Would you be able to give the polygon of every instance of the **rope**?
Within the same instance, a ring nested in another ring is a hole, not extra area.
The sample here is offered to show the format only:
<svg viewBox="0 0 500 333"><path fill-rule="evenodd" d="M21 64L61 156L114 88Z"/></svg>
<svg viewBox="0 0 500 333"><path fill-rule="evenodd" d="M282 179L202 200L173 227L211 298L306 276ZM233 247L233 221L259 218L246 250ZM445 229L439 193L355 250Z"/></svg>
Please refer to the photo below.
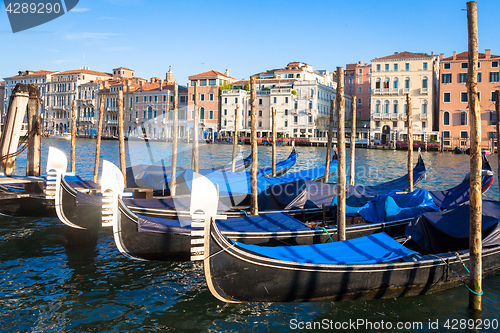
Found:
<svg viewBox="0 0 500 333"><path fill-rule="evenodd" d="M38 120L35 125L33 130L29 133L27 140L21 145L18 148L18 150L12 153L8 154L4 156L0 156L0 161L14 157L20 154L27 149L29 145L33 140L35 137L35 135L39 133L40 127Z"/></svg>
<svg viewBox="0 0 500 333"><path fill-rule="evenodd" d="M437 258L444 262L447 266L457 277L468 290L472 293L478 296L482 296L484 292L485 291L481 290L480 293L478 293L471 289L463 279L452 269L447 261L443 258L436 255L431 255L429 256ZM455 253L455 254L462 264L469 275L471 273L464 263L461 258L460 258L458 253Z"/></svg>
<svg viewBox="0 0 500 333"><path fill-rule="evenodd" d="M325 227L322 227L322 228L326 233L330 239L332 243L333 242L334 242L330 235Z"/></svg>

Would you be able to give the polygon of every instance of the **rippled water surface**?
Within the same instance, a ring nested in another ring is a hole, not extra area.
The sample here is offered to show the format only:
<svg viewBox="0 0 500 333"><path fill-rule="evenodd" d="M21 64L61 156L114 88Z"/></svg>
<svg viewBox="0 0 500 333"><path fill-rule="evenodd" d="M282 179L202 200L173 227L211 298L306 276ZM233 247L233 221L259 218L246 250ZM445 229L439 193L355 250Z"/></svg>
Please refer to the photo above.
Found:
<svg viewBox="0 0 500 333"><path fill-rule="evenodd" d="M467 288L460 287L431 295L388 300L282 304L274 303L226 304L215 299L207 289L200 263L166 263L133 261L122 256L116 248L110 234L102 231L95 248L67 247L63 233L66 227L56 219L39 218L35 219L0 217L0 331L13 332L134 332L138 331L221 332L289 332L301 323L330 321L339 322L361 319L372 322L422 322L422 327L405 331L432 332L448 332L442 325L449 319L469 319ZM405 152L358 149L356 153L357 183L374 184L406 174L406 156ZM418 186L427 189L444 189L459 183L469 168L469 156L429 152L423 154L427 169L427 178ZM170 164L170 143L152 142L149 148L143 142L129 142L127 163L150 163L152 156L155 161L164 160ZM500 276L495 276L484 279L483 319L500 319ZM232 145L200 145L200 168L224 164L231 160ZM78 173L90 178L93 172L95 141L80 139L77 143L76 164ZM300 157L291 172L320 165L325 161L325 149L320 147L296 147ZM118 142L104 141L100 156L118 164ZM69 154L69 141L44 139L42 148L44 168L49 145L61 148ZM270 166L270 147L259 147L259 167ZM179 159L180 165L189 167L191 155L188 145L180 145L184 150ZM292 147L278 147L278 160L286 159ZM483 197L490 199L498 199L498 182ZM25 154L18 158L16 173L24 173ZM401 331L365 327L357 331ZM241 149L243 156L249 155L250 147L244 145ZM429 322L440 322L440 329L429 328ZM497 169L496 154L490 158L493 168ZM482 331L499 332L498 328Z"/></svg>

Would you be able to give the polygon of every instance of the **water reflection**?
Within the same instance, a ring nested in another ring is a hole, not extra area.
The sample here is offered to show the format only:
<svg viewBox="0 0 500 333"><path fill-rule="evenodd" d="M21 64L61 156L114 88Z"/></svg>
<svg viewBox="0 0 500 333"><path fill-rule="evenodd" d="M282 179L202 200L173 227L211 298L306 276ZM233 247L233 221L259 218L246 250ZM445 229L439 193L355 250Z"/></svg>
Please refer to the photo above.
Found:
<svg viewBox="0 0 500 333"><path fill-rule="evenodd" d="M0 217L0 319L2 331L67 332L109 331L114 332L144 331L215 332L289 332L291 320L312 321L332 320L339 321L363 319L373 322L383 320L393 322L419 321L425 324L419 332L437 332L428 328L428 322L438 320L442 325L448 318L468 319L468 292L464 286L426 296L369 301L281 304L275 303L225 304L214 298L206 288L201 264L185 263L164 263L132 261L122 256L116 249L111 234L101 233L95 248L65 248L64 227L57 219L17 219ZM356 153L357 184L377 184L406 174L406 152L358 149ZM469 169L469 156L444 153L424 152L423 156L427 167L427 177L418 187L430 190L444 189L457 185ZM484 279L483 318L498 319L498 305L500 301L500 276ZM230 162L232 145L203 145L200 149L200 167L205 168ZM77 171L85 177L91 177L93 172L95 141L79 139L77 145ZM325 149L320 147L297 147L298 161L290 172L321 165L325 163ZM149 153L146 148L129 144L127 164L149 163ZM103 141L101 156L118 165L118 142ZM153 142L151 148L156 160L169 161L171 143ZM49 145L60 148L69 155L69 141L44 139L42 143L43 168ZM259 167L270 166L271 147L259 146ZM189 146L185 144L179 158L179 165L189 168L191 159ZM496 180L484 198L498 199L498 184ZM278 147L277 157L280 161L289 155L292 147ZM17 174L24 173L25 155L19 155ZM250 146L240 146L241 152L246 157L250 152ZM496 158L490 158L491 165L496 170ZM446 331L441 325L439 331ZM481 330L493 332L498 330Z"/></svg>

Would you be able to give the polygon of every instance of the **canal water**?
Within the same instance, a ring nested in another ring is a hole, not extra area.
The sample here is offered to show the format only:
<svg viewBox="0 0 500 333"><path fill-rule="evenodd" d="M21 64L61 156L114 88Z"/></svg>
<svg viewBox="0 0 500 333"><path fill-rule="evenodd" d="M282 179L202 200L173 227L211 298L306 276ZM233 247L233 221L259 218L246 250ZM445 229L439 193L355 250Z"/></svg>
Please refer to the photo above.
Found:
<svg viewBox="0 0 500 333"><path fill-rule="evenodd" d="M65 227L59 220L50 218L20 218L0 217L0 331L5 332L233 332L274 332L307 331L308 327L331 328L342 323L347 331L396 332L449 332L455 322L456 331L464 331L464 321L471 318L467 310L468 292L464 286L430 295L406 298L368 301L323 302L281 304L276 303L226 304L215 299L206 287L201 263L171 263L134 261L126 258L119 253L109 232L101 231L96 248L67 247L63 234ZM375 184L406 174L406 152L358 149L356 153L357 184ZM423 156L427 167L427 177L418 187L428 189L444 189L454 186L462 180L469 167L469 156L446 153L424 152ZM170 165L170 143L153 142L148 146L143 142L131 142L128 148L127 163L134 164L164 161ZM483 320L499 320L500 288L500 276L484 278ZM228 163L231 158L232 144L200 145L200 168ZM90 179L93 172L95 140L78 139L77 143L76 166L78 174ZM298 161L291 172L324 164L325 148L309 147L297 147ZM101 156L118 164L118 141L103 141ZM44 169L49 146L56 146L69 154L69 141L44 139L42 143L43 163ZM259 167L270 166L271 148L263 145L259 150ZM179 159L180 165L189 167L191 155L188 145L183 145ZM498 199L498 186L496 180L491 189L483 196L487 199ZM292 147L277 147L278 160L286 159ZM23 174L26 157L24 153L18 157L16 173ZM250 146L242 146L241 153L246 157L250 151ZM491 325L485 332L499 332L498 326ZM489 159L496 171L496 154ZM354 331L353 321L360 325ZM399 331L397 325L408 328Z"/></svg>

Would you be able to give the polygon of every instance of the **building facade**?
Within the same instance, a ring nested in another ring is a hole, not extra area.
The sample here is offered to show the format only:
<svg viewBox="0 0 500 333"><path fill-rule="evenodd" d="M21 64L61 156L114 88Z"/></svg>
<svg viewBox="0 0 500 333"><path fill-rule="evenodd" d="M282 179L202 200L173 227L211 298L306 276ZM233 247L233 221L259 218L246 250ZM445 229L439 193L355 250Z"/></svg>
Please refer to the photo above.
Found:
<svg viewBox="0 0 500 333"><path fill-rule="evenodd" d="M220 72L213 70L189 76L189 80L188 93L189 97L188 106L188 120L192 120L194 116L194 84L197 84L198 97L197 101L200 123L199 122L200 132L199 138L215 138L221 127L221 121L220 112L221 108L220 99L220 89L225 87L229 87L236 79L229 76L229 72L227 68L224 74Z"/></svg>
<svg viewBox="0 0 500 333"><path fill-rule="evenodd" d="M468 106L468 99L466 82L468 74L468 52L464 52L457 54L455 50L452 56L444 58L441 54L441 62L440 66L441 74L439 103L440 101L439 116L439 131L442 137L444 149L451 149L458 147L465 150L469 147L470 127L470 116ZM479 53L478 76L478 90L481 114L482 144L483 148L491 148L491 139L496 131L496 116L495 107L496 99L495 90L500 89L500 56L492 55L490 49L486 49L484 53Z"/></svg>
<svg viewBox="0 0 500 333"><path fill-rule="evenodd" d="M5 78L5 83L3 95L3 105L2 120L4 117L4 112L6 112L11 94L17 83L31 84L35 84L39 90L41 99L40 109L42 126L44 130L48 130L47 121L47 113L46 111L48 103L48 94L50 88L48 82L52 81L52 76L58 72L42 70L35 71L27 70L25 71L19 71L18 75Z"/></svg>
<svg viewBox="0 0 500 333"><path fill-rule="evenodd" d="M358 122L366 123L369 126L371 101L371 64L364 64L361 61L355 64L350 64L346 65L345 76L345 94L353 96L356 96L356 104L357 118Z"/></svg>
<svg viewBox="0 0 500 333"><path fill-rule="evenodd" d="M406 141L407 131L407 111L406 96L409 95L412 104L414 140L424 142L437 142L439 139L437 123L438 115L438 95L439 59L437 55L421 53L400 52L388 56L372 59L370 123L370 140L376 144L388 144L392 141Z"/></svg>
<svg viewBox="0 0 500 333"><path fill-rule="evenodd" d="M315 71L311 65L299 62L291 62L284 68L265 71L257 74L257 95L256 99L257 109L257 137L270 137L272 130L272 107L276 112L276 124L278 137L289 138L325 138L327 133L331 99L335 99L336 89L337 84L334 80L334 74L327 71ZM233 82L233 89L222 90L221 117L221 130L224 135L233 135L236 105L240 105L240 123L239 130L242 135L248 135L250 131L250 89L248 80ZM346 95L346 114L351 113L351 99Z"/></svg>
<svg viewBox="0 0 500 333"><path fill-rule="evenodd" d="M53 73L50 80L46 85L47 92L46 105L46 112L45 123L50 133L61 133L70 132L72 100L78 100L81 84L96 82L102 80L108 80L112 78L112 75L107 73L89 70L87 67L82 69ZM87 106L93 108L95 113L96 104L94 103Z"/></svg>

